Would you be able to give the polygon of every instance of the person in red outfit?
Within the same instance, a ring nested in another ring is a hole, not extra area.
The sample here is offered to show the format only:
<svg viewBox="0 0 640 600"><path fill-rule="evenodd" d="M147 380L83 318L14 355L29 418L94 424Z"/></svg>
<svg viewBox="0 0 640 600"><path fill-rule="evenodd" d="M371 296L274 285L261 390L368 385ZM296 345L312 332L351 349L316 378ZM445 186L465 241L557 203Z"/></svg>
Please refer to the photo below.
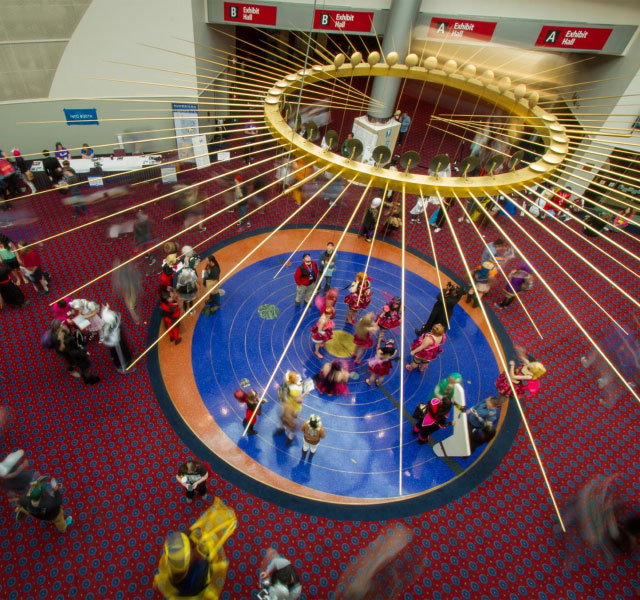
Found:
<svg viewBox="0 0 640 600"><path fill-rule="evenodd" d="M316 263L312 261L309 253L303 254L303 263L296 270L294 276L296 284L296 292L295 307L299 306L304 297L304 303L309 303L313 295L313 289L318 277L318 267Z"/></svg>
<svg viewBox="0 0 640 600"><path fill-rule="evenodd" d="M32 284L34 288L39 294L44 295L49 293L48 284L47 280L41 268L41 258L35 246L31 246L25 250L27 243L23 241L18 243L17 257L21 267L21 271L25 274Z"/></svg>
<svg viewBox="0 0 640 600"><path fill-rule="evenodd" d="M161 288L160 293L160 306L163 322L169 331L169 339L177 345L182 341L182 339L179 334L179 327L173 325L179 318L181 314L180 308L176 300L173 292L165 288Z"/></svg>
<svg viewBox="0 0 640 600"><path fill-rule="evenodd" d="M259 395L252 389L247 392L239 389L234 392L235 399L246 406L245 415L242 423L245 428L248 424L248 435L256 435L258 432L253 428L257 421L257 417L261 412L260 408L254 413L255 409L258 408L259 402Z"/></svg>

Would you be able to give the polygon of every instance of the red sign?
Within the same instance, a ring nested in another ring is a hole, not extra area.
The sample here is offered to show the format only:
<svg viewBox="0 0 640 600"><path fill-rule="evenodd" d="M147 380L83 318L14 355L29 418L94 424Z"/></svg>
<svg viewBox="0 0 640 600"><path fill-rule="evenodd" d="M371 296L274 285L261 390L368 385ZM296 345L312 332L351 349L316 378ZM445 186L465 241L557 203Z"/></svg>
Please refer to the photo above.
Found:
<svg viewBox="0 0 640 600"><path fill-rule="evenodd" d="M224 21L238 22L256 25L268 25L275 26L277 17L277 6L232 2L224 2Z"/></svg>
<svg viewBox="0 0 640 600"><path fill-rule="evenodd" d="M314 19L314 29L320 29L341 31L364 32L370 32L374 16L374 12L350 11L340 11L316 9Z"/></svg>
<svg viewBox="0 0 640 600"><path fill-rule="evenodd" d="M433 17L431 21L429 32L429 37L436 38L444 38L456 40L468 40L489 42L493 35L497 22L480 21L463 19L453 19Z"/></svg>
<svg viewBox="0 0 640 600"><path fill-rule="evenodd" d="M573 49L596 50L601 50L604 46L613 30L612 28L570 27L563 27L547 25L542 28L535 44L537 46Z"/></svg>

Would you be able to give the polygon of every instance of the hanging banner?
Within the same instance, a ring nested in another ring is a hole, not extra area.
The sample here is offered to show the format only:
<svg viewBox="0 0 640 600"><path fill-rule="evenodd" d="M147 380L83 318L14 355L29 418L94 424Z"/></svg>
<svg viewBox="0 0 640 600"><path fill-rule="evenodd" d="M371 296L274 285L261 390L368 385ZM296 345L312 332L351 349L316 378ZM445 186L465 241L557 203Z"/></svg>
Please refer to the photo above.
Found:
<svg viewBox="0 0 640 600"><path fill-rule="evenodd" d="M190 160L192 163L194 155L192 141L192 137L199 135L197 107L197 104L181 103L172 103L172 107L178 154L179 160Z"/></svg>
<svg viewBox="0 0 640 600"><path fill-rule="evenodd" d="M432 17L428 36L432 38L449 39L457 41L463 40L488 42L491 41L497 22L462 19L453 19L437 17Z"/></svg>
<svg viewBox="0 0 640 600"><path fill-rule="evenodd" d="M314 16L314 29L355 32L368 33L371 31L374 14L373 12L351 11L341 11L317 9Z"/></svg>
<svg viewBox="0 0 640 600"><path fill-rule="evenodd" d="M277 6L247 3L224 2L224 21L238 22L256 25L266 25L275 26L277 18Z"/></svg>
<svg viewBox="0 0 640 600"><path fill-rule="evenodd" d="M67 125L99 125L96 108L91 108L87 109L63 109L67 123Z"/></svg>
<svg viewBox="0 0 640 600"><path fill-rule="evenodd" d="M541 30L536 41L535 46L552 47L567 49L594 50L602 50L613 30L612 28L597 28L574 26L576 27L561 27L553 25L544 25Z"/></svg>

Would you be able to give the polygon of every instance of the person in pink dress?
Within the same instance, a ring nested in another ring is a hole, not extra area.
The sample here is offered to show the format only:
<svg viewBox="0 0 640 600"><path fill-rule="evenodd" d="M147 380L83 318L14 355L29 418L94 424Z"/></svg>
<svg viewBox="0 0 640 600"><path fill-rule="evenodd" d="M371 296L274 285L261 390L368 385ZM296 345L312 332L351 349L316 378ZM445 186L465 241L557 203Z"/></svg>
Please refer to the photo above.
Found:
<svg viewBox="0 0 640 600"><path fill-rule="evenodd" d="M325 343L333 338L333 329L335 325L331 319L335 314L335 310L332 306L327 306L318 321L311 329L312 335L312 339L315 345L315 355L320 359L324 358L320 351L320 349L324 347Z"/></svg>
<svg viewBox="0 0 640 600"><path fill-rule="evenodd" d="M510 382L512 383L518 397L525 397L532 398L538 393L540 386L540 380L546 372L546 368L539 361L529 361L525 356L520 356L522 363L518 368L514 360L509 361L510 368L509 373L503 372L500 374L495 383L498 394L498 400L500 404L513 396L513 392Z"/></svg>
<svg viewBox="0 0 640 600"><path fill-rule="evenodd" d="M349 290L350 293L345 297L344 301L349 307L346 319L346 323L354 324L357 313L360 309L366 309L369 305L371 301L371 280L364 272L359 272L356 276L355 280L351 283Z"/></svg>
<svg viewBox="0 0 640 600"><path fill-rule="evenodd" d="M446 336L443 324L435 324L430 332L422 335L412 343L411 350L412 362L406 365L406 369L410 372L417 367L420 372L424 371L429 363L437 357L442 351L442 346L446 340Z"/></svg>
<svg viewBox="0 0 640 600"><path fill-rule="evenodd" d="M373 334L378 331L378 327L374 321L375 317L373 313L368 313L358 321L353 338L355 346L354 354L352 356L355 364L360 365L362 356L366 350L374 346Z"/></svg>
<svg viewBox="0 0 640 600"><path fill-rule="evenodd" d="M330 395L345 395L349 393L348 386L349 376L349 372L341 360L335 360L330 363L326 363L321 370L315 377L316 383L316 388L321 394Z"/></svg>
<svg viewBox="0 0 640 600"><path fill-rule="evenodd" d="M387 304L382 307L382 312L377 315L376 322L381 331L381 336L385 339L385 331L397 328L402 324L402 306L401 299L393 296Z"/></svg>
<svg viewBox="0 0 640 600"><path fill-rule="evenodd" d="M369 386L374 385L380 385L385 377L390 373L392 366L392 361L396 354L396 348L393 340L385 341L380 335L376 349L376 356L368 360L368 368L371 375L365 379L365 383Z"/></svg>

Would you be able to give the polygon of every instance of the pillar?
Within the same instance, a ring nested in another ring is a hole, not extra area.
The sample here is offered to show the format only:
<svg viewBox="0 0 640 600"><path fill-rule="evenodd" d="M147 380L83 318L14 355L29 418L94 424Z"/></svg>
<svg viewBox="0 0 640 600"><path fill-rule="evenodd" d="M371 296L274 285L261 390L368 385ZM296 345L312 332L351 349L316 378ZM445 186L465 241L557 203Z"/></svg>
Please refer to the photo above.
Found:
<svg viewBox="0 0 640 600"><path fill-rule="evenodd" d="M390 52L395 51L399 57L399 62L403 62L409 50L413 25L416 21L418 13L422 0L393 0L382 44L382 49L385 56ZM402 79L394 77L375 77L371 94L372 99L378 101L381 105L371 105L367 113L371 121L383 123L393 116L394 109Z"/></svg>

